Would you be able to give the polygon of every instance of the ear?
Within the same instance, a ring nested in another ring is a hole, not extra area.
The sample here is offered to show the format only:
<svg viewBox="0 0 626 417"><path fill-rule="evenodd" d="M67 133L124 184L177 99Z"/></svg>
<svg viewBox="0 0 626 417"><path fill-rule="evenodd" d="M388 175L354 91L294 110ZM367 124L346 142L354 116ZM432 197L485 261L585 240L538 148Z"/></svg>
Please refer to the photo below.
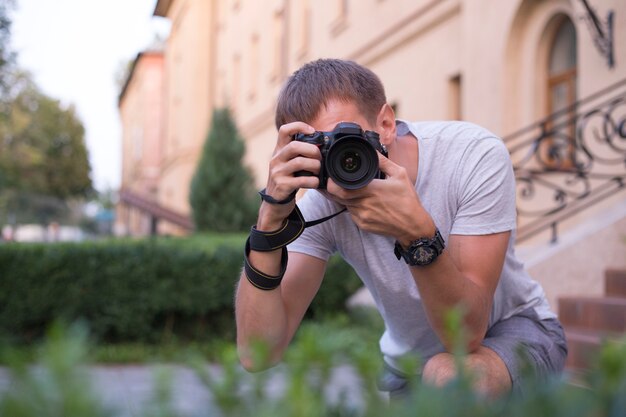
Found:
<svg viewBox="0 0 626 417"><path fill-rule="evenodd" d="M396 129L395 114L393 109L389 104L385 103L381 108L377 117L376 129L380 136L380 140L383 145L388 146L395 141L396 137Z"/></svg>

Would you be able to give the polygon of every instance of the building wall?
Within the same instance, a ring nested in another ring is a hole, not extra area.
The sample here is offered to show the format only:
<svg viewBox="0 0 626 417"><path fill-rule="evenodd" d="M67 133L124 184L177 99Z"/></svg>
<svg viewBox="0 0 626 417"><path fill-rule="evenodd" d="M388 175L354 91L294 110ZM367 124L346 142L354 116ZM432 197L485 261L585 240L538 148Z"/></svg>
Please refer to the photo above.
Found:
<svg viewBox="0 0 626 417"><path fill-rule="evenodd" d="M238 124L248 143L248 162L253 169L259 187L266 182L266 166L274 146L275 130L273 123L275 100L284 78L304 63L320 57L336 57L352 59L373 69L381 78L386 87L389 101L397 106L399 117L410 119L448 119L461 117L484 126L499 135L505 135L534 122L546 114L545 70L551 20L560 15L568 16L576 27L578 46L578 96L583 97L625 77L626 46L618 41L626 37L626 4L617 0L599 0L591 2L602 20L608 10L615 10L616 68L610 69L595 47L579 0L516 0L495 2L491 0L334 0L304 1L274 0L259 2L248 0L218 0L217 83L216 105L230 105L234 110ZM276 70L277 64L282 62L284 70ZM284 34L284 39L276 41L277 34Z"/></svg>
<svg viewBox="0 0 626 417"><path fill-rule="evenodd" d="M123 134L122 143L122 184L123 188L155 200L160 182L160 167L162 155L161 140L163 136L163 88L164 82L163 53L158 51L148 51L138 55L133 65L133 69L119 100L119 108ZM118 207L117 216L117 229L120 234L145 235L150 233L150 219L141 213L126 207Z"/></svg>
<svg viewBox="0 0 626 417"><path fill-rule="evenodd" d="M190 214L188 201L189 185L205 138L208 132L212 108L213 93L213 62L211 58L213 43L213 2L201 0L177 0L172 2L167 14L172 23L170 34L166 44L165 67L166 80L164 84L166 109L164 118L163 153L161 164L161 179L158 191L158 201L160 205L182 214ZM159 223L159 233L181 234L180 229L166 223Z"/></svg>
<svg viewBox="0 0 626 417"><path fill-rule="evenodd" d="M395 105L398 117L409 119L465 119L482 125L503 137L547 115L546 73L548 52L558 20L568 16L575 26L577 42L577 91L579 99L626 77L626 18L626 3L620 0L594 0L590 2L602 20L610 9L615 12L615 68L609 67L594 45L581 1L575 0L301 0L158 0L173 25L165 50L165 97L158 202L164 206L185 214L189 214L188 193L190 180L210 125L210 112L215 107L230 106L247 145L246 163L252 168L259 189L266 183L267 165L275 145L274 110L278 93L287 76L306 62L321 57L349 58L369 67L379 75L386 87L389 102ZM172 232L168 225L160 225L160 233Z"/></svg>

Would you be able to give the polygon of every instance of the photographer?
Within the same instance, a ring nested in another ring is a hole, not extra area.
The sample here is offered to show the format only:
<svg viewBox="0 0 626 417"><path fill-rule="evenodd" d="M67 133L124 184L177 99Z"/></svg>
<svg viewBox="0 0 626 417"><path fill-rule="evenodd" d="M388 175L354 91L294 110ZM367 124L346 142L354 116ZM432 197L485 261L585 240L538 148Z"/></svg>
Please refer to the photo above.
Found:
<svg viewBox="0 0 626 417"><path fill-rule="evenodd" d="M539 285L527 275L513 253L516 220L514 176L508 152L500 139L481 127L465 122L411 122L396 120L393 109L387 104L383 86L375 73L353 62L326 58L306 64L288 79L279 96L276 114L278 141L269 166L269 175L257 223L246 246L246 265L236 293L237 342L242 364L251 371L258 368L248 351L252 342L259 339L271 346L272 360L278 363L321 284L329 255L338 251L355 270L370 291L387 327L379 343L387 371L380 385L394 397L406 392L406 378L399 370L399 361L404 355L419 354L424 366L417 371L426 382L442 386L456 374L451 341L445 331L444 318L451 309L461 308L467 339L465 366L476 374L475 390L491 397L515 387L521 375L518 354L520 345L538 376L562 371L567 351L563 332ZM351 183L332 171L348 177L362 166L377 168L375 178ZM367 143L380 141L373 161L369 156ZM309 190L295 207L294 195L301 187ZM306 229L303 220L328 219ZM333 149L350 138L344 150ZM359 134L354 124L368 134Z"/></svg>

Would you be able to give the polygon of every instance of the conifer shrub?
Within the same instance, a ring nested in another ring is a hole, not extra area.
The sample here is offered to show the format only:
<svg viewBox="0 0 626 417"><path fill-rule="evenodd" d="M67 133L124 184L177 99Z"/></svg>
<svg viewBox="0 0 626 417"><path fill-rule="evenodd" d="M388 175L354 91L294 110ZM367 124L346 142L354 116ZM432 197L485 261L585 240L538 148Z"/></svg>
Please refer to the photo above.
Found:
<svg viewBox="0 0 626 417"><path fill-rule="evenodd" d="M234 121L228 109L217 109L213 111L212 125L202 151L191 185L189 201L192 209L192 215L197 231L233 232L248 230L255 221L259 203L259 197L254 192L254 183L249 169L244 165L243 160L245 153L245 143L238 131Z"/></svg>

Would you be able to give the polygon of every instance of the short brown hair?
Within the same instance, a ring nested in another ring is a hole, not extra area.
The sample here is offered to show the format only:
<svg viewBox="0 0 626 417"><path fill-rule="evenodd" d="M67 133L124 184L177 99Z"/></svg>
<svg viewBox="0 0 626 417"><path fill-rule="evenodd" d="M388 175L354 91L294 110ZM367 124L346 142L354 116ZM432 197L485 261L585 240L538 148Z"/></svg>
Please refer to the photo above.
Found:
<svg viewBox="0 0 626 417"><path fill-rule="evenodd" d="M334 99L353 102L368 121L375 125L377 115L386 101L384 88L378 76L368 69L352 61L336 59L320 59L306 64L290 76L283 87L278 98L275 120L277 128L286 123L297 121L310 122L315 119L321 109L329 100Z"/></svg>

